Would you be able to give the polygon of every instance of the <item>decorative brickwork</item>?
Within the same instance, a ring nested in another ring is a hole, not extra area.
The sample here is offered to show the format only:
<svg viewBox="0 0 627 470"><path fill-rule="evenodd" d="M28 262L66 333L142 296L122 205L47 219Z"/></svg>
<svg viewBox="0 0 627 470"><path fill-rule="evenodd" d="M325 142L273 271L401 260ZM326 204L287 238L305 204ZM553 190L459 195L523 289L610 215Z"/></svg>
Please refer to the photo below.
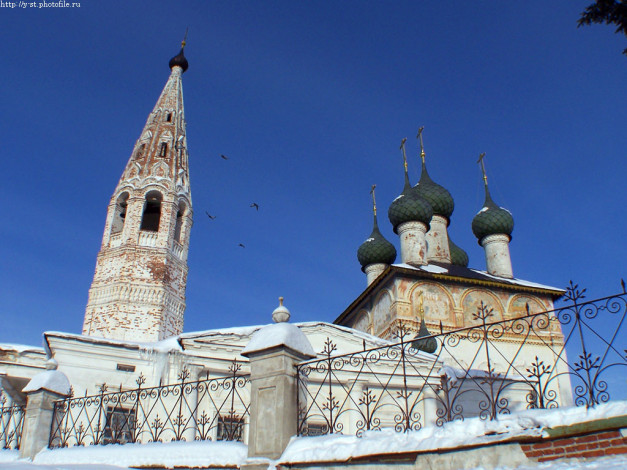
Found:
<svg viewBox="0 0 627 470"><path fill-rule="evenodd" d="M627 454L627 437L623 436L619 430L611 430L553 439L546 439L539 442L520 445L527 457L531 458L540 462L568 458L585 458L606 456L620 454Z"/></svg>
<svg viewBox="0 0 627 470"><path fill-rule="evenodd" d="M137 141L119 183L110 200L101 248L98 256L84 321L83 334L91 336L139 341L155 341L182 333L190 230L192 225L192 212L182 86L183 68L173 65L171 74Z"/></svg>

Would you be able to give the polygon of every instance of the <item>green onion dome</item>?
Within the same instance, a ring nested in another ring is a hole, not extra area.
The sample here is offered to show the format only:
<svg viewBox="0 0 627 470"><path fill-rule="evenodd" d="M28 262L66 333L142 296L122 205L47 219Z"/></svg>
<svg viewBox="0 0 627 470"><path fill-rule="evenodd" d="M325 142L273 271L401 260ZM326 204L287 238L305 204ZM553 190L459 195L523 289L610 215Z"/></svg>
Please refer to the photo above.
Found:
<svg viewBox="0 0 627 470"><path fill-rule="evenodd" d="M451 264L457 266L468 267L469 259L467 253L453 242L449 237L449 249L451 260Z"/></svg>
<svg viewBox="0 0 627 470"><path fill-rule="evenodd" d="M429 229L429 223L433 214L433 210L430 203L424 198L410 185L407 173L405 173L405 185L402 193L391 204L388 211L388 217L393 227L394 232L397 233L397 227L401 224L407 222L414 221L423 222Z"/></svg>
<svg viewBox="0 0 627 470"><path fill-rule="evenodd" d="M421 196L429 202L433 209L433 214L442 216L449 220L454 210L454 201L448 190L433 181L428 174L425 164L423 160L421 175L419 182L414 188L419 194Z"/></svg>
<svg viewBox="0 0 627 470"><path fill-rule="evenodd" d="M428 330L425 323L424 319L422 319L420 325L419 330L416 337L411 343L412 348L421 351L432 354L437 350L438 345L437 340L433 337L428 337L432 335Z"/></svg>
<svg viewBox="0 0 627 470"><path fill-rule="evenodd" d="M371 264L380 263L389 265L394 263L397 254L394 245L385 239L380 232L378 227L376 213L374 219L374 224L372 232L369 238L362 243L357 252L357 258L362 267L362 271L365 272L365 267Z"/></svg>
<svg viewBox="0 0 627 470"><path fill-rule="evenodd" d="M510 237L514 227L514 221L511 213L507 210L497 205L492 199L486 183L485 190L486 196L483 208L477 213L472 222L472 231L480 243L484 237L495 234L504 234Z"/></svg>

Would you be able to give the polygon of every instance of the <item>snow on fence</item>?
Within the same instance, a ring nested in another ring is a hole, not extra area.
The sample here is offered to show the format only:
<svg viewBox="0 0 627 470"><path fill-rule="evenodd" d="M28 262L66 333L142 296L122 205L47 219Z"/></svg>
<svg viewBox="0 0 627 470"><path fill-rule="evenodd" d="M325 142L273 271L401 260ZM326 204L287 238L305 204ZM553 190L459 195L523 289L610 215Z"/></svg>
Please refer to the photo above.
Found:
<svg viewBox="0 0 627 470"><path fill-rule="evenodd" d="M24 421L25 406L12 404L0 388L0 449L19 449Z"/></svg>
<svg viewBox="0 0 627 470"><path fill-rule="evenodd" d="M627 295L623 286L623 293L583 303L585 290L571 283L565 295L568 305L551 311L529 314L505 321L491 322L493 310L482 302L473 316L476 325L450 332L411 338L408 330L401 325L396 334L399 342L394 345L334 356L335 344L328 338L322 353L323 358L301 363L298 367L298 434L303 435L337 433L362 435L364 431L391 427L400 432L472 417L493 420L500 415L531 408L553 408L570 405L594 406L610 399L611 381L623 376L614 369L627 366L624 326L627 309Z"/></svg>
<svg viewBox="0 0 627 470"><path fill-rule="evenodd" d="M83 397L72 397L55 403L49 447L65 447L117 443L116 444L205 440L245 441L250 408L250 379L248 375L239 375L241 365L233 360L229 376L188 382L190 372L184 368L178 376L179 383L149 388L141 388L145 382L143 375L138 376L136 389L110 392L106 384L100 385L100 394Z"/></svg>

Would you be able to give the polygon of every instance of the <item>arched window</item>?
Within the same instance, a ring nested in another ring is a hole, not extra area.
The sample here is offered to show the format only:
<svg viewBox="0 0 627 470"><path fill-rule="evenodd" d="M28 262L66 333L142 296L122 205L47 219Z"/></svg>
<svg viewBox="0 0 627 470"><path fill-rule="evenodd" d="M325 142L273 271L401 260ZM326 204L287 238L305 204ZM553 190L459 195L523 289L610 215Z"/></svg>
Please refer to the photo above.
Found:
<svg viewBox="0 0 627 470"><path fill-rule="evenodd" d="M148 192L146 196L140 229L141 230L157 232L159 229L159 225L161 213L161 208L162 196L160 192L152 190Z"/></svg>
<svg viewBox="0 0 627 470"><path fill-rule="evenodd" d="M166 116L166 122L171 122L172 120L172 113L167 113Z"/></svg>
<svg viewBox="0 0 627 470"><path fill-rule="evenodd" d="M166 142L162 142L160 147L160 151L159 155L160 157L164 157L166 156L168 144Z"/></svg>
<svg viewBox="0 0 627 470"><path fill-rule="evenodd" d="M181 243L181 237L182 227L186 210L185 204L182 200L179 204L176 220L175 231L174 238L176 242Z"/></svg>
<svg viewBox="0 0 627 470"><path fill-rule="evenodd" d="M111 223L111 233L112 235L123 232L124 225L126 214L129 195L126 191L117 198L113 219Z"/></svg>

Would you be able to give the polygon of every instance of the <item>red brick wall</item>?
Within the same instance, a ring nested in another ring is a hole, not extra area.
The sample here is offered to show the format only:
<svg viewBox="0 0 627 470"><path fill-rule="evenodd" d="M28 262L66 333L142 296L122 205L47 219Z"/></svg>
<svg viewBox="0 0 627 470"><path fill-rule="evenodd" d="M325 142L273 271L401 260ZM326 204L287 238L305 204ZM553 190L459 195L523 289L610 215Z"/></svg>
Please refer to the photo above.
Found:
<svg viewBox="0 0 627 470"><path fill-rule="evenodd" d="M521 444L522 449L528 457L541 462L545 461L565 458L586 457L596 457L619 454L627 454L627 437L623 437L618 429L611 431L605 431L576 436L567 437L563 438L545 439L539 442Z"/></svg>

